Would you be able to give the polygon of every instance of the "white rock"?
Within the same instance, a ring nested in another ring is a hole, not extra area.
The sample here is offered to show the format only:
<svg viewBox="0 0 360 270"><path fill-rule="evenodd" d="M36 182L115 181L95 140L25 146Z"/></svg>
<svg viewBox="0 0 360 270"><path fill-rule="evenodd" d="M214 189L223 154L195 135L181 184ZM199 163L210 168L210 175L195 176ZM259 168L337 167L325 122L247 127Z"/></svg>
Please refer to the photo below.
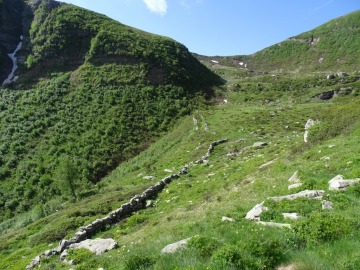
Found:
<svg viewBox="0 0 360 270"><path fill-rule="evenodd" d="M288 190L294 189L299 187L302 186L302 183L296 183L288 186Z"/></svg>
<svg viewBox="0 0 360 270"><path fill-rule="evenodd" d="M79 243L72 244L69 248L77 249L84 248L89 250L97 255L99 255L106 252L111 250L117 247L117 245L118 245L116 241L110 238L108 239L102 239L96 238L98 239L88 239L83 241Z"/></svg>
<svg viewBox="0 0 360 270"><path fill-rule="evenodd" d="M155 177L153 176L144 176L143 179L148 180L155 180Z"/></svg>
<svg viewBox="0 0 360 270"><path fill-rule="evenodd" d="M221 220L221 221L226 222L224 221L234 222L236 221L232 218L228 218L230 217L223 216Z"/></svg>
<svg viewBox="0 0 360 270"><path fill-rule="evenodd" d="M263 211L267 211L268 209L268 207L263 206L264 201L263 203L258 204L250 210L247 214L245 218L249 220L260 221L260 216Z"/></svg>
<svg viewBox="0 0 360 270"><path fill-rule="evenodd" d="M360 183L360 178L354 179L345 180L343 176L342 175L338 175L336 176L328 182L329 184L329 190L346 190L347 187L357 185L355 184Z"/></svg>
<svg viewBox="0 0 360 270"><path fill-rule="evenodd" d="M263 225L265 226L276 227L285 228L283 227L290 228L291 228L290 224L284 223L267 222L265 222L259 221L259 222L256 223L258 224Z"/></svg>
<svg viewBox="0 0 360 270"><path fill-rule="evenodd" d="M282 213L282 214L285 219L289 219L296 220L302 217L302 216L297 213Z"/></svg>
<svg viewBox="0 0 360 270"><path fill-rule="evenodd" d="M300 180L298 176L298 171L294 172L292 176L288 179L288 182L293 183L300 183Z"/></svg>
<svg viewBox="0 0 360 270"><path fill-rule="evenodd" d="M333 202L325 200L323 200L322 203L322 209L333 209Z"/></svg>
<svg viewBox="0 0 360 270"><path fill-rule="evenodd" d="M254 148L260 148L264 147L268 145L268 143L264 142L255 142L253 145Z"/></svg>
<svg viewBox="0 0 360 270"><path fill-rule="evenodd" d="M306 144L308 141L308 135L309 129L313 126L319 122L316 120L308 119L308 120L305 125L304 141Z"/></svg>
<svg viewBox="0 0 360 270"><path fill-rule="evenodd" d="M184 239L175 243L170 244L166 246L162 249L161 254L169 254L174 253L180 250L181 249L185 248L185 247L187 243L191 238L186 238L188 239Z"/></svg>
<svg viewBox="0 0 360 270"><path fill-rule="evenodd" d="M324 190L306 190L295 194L285 195L286 196L271 197L267 198L276 202L284 200L294 200L298 198L321 199L322 197L325 192Z"/></svg>
<svg viewBox="0 0 360 270"><path fill-rule="evenodd" d="M170 173L174 172L170 169L165 169L164 172Z"/></svg>

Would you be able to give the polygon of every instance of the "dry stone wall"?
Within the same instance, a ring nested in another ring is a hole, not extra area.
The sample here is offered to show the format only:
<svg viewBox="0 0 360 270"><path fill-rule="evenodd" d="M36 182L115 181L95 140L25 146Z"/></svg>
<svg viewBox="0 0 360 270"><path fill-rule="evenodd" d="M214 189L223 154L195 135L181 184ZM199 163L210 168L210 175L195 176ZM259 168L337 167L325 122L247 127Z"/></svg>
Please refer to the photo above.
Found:
<svg viewBox="0 0 360 270"><path fill-rule="evenodd" d="M79 230L68 240L64 239L60 241L59 246L51 250L49 250L35 257L26 267L26 269L32 269L39 265L42 258L47 258L52 256L61 254L64 250L68 249L72 245L90 238L98 232L106 229L110 225L115 224L142 209L146 209L146 201L155 197L164 189L164 187L174 180L179 178L183 175L188 173L189 169L189 165L185 165L177 174L173 174L164 178L156 184L151 186L140 195L136 195L128 202L123 204L122 206L111 212L106 216L100 219L98 219L87 225L79 228ZM195 163L203 163L208 158L209 158L215 146L229 141L227 139L223 139L211 143L206 154L199 160Z"/></svg>

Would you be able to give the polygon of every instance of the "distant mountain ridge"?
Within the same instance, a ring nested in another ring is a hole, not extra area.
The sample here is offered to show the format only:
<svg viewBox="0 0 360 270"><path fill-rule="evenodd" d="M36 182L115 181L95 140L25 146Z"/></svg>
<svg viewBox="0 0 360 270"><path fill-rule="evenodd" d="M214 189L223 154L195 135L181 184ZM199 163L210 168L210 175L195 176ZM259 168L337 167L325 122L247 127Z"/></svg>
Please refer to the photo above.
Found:
<svg viewBox="0 0 360 270"><path fill-rule="evenodd" d="M360 55L359 51L360 45L360 10L332 20L310 31L291 37L284 41L264 49L252 55L220 57L221 61L230 65L234 65L239 66L239 62L244 63L249 70L265 72L302 72L302 73L319 71L320 72L328 71L329 72L358 70L360 65ZM207 57L199 56L199 59L207 59L208 63L212 59L216 59L216 57Z"/></svg>

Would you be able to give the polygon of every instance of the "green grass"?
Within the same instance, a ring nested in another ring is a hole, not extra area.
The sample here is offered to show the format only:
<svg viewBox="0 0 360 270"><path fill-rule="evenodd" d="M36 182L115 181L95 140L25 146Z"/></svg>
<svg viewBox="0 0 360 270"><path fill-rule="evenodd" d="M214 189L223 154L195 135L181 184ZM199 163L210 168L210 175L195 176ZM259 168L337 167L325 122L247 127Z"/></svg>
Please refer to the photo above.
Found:
<svg viewBox="0 0 360 270"><path fill-rule="evenodd" d="M270 82L268 92L258 92L255 96L252 89L238 92L223 92L223 98L228 99L228 103L220 103L210 109L203 109L179 120L171 130L137 156L123 163L97 185L96 194L73 204L69 203L59 208L57 212L30 224L24 228L13 226L2 237L2 251L0 257L5 269L20 269L36 254L46 250L48 244L56 245L57 241L64 236L69 237L80 226L106 214L166 175L163 169L170 169L176 172L186 164L190 164L190 172L170 184L154 201L154 207L142 210L125 220L96 235L95 237L112 237L119 242L120 248L100 256L90 256L78 264L77 269L102 267L106 269L131 269L135 267L147 269L226 269L235 269L241 265L252 267L264 267L271 256L265 252L258 256L258 242L250 239L261 233L272 243L279 243L280 256L275 264L295 263L301 269L314 269L316 260L320 262L315 269L346 269L341 267L352 264L356 252L341 252L343 265L335 261L334 257L318 251L320 246L333 255L344 247L355 249L360 243L352 235L358 235L358 192L355 187L346 193L326 192L334 203L333 215L354 225L346 235L314 245L304 245L304 240L295 231L275 229L259 226L243 219L246 213L256 204L271 196L288 194L288 179L297 169L305 187L327 189L327 181L339 173L349 178L358 177L357 140L359 133L359 119L357 115L357 96L339 97L329 102L310 99L313 94L307 91L288 93L295 96L290 102L288 96L281 94L275 103L263 103L264 97L278 93L276 84L272 90ZM313 211L322 212L317 201L310 202L300 201L270 206L274 214L267 213L269 220L284 221L276 218L284 211L297 211L309 217ZM166 245L198 234L202 242L173 255L160 256L161 249ZM316 116L323 124L311 134L309 145L303 143L303 128L307 119ZM216 147L207 164L197 165L193 163L205 153L209 143L222 138L228 138L229 142ZM351 122L351 126L331 133L332 125L325 125L334 121L332 113L339 109L350 113L342 114L344 126ZM64 269L63 265L54 258L41 264L44 269ZM261 148L252 148L253 143L258 141L268 142L268 146ZM221 216L227 216L235 219L235 223L221 223ZM141 178L147 175L156 176L153 182ZM258 167L275 159L274 163L262 169ZM243 247L245 242L253 243L252 247ZM18 268L14 267L14 260L20 260ZM237 156L226 156L230 152L236 152ZM253 95L253 99L245 102L246 97ZM197 128L193 121L193 116L198 120ZM300 81L301 77L294 77L290 79ZM8 256L13 249L18 252ZM330 157L326 164L324 156ZM259 82L266 79L258 76ZM210 131L204 130L206 123ZM245 86L248 79L244 79ZM26 258L21 257L24 252Z"/></svg>

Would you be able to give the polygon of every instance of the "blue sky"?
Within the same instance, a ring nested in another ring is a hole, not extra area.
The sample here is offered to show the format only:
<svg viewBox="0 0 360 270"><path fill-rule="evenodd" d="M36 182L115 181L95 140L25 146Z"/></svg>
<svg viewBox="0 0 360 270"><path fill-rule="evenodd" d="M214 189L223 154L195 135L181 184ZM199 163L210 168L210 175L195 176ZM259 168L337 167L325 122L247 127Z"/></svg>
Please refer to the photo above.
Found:
<svg viewBox="0 0 360 270"><path fill-rule="evenodd" d="M295 35L312 29L332 19L360 9L360 0L61 0L64 2L71 3L106 15L124 24L149 32L173 38L188 47L190 51L209 56L222 55L233 55L250 54Z"/></svg>

